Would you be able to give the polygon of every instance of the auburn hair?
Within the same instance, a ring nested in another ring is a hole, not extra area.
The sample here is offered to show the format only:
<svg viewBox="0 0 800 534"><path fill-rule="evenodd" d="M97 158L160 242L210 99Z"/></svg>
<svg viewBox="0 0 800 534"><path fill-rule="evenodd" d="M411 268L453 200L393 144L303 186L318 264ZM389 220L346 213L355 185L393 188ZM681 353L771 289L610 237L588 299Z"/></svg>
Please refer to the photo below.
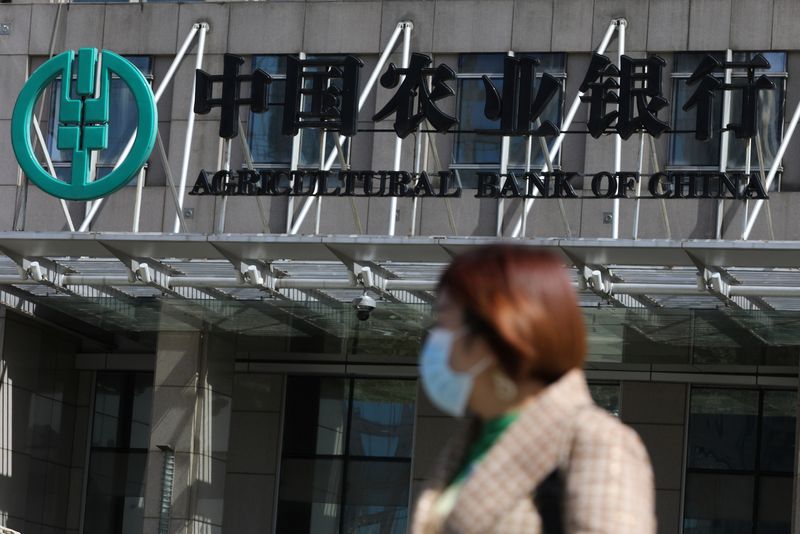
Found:
<svg viewBox="0 0 800 534"><path fill-rule="evenodd" d="M561 260L551 252L526 246L497 244L479 247L456 257L442 275L438 289L447 293L448 297L463 308L466 327L474 335L482 336L495 353L503 370L513 379L534 378L551 383L573 368L583 367L586 353L586 334L582 314L569 276Z"/></svg>

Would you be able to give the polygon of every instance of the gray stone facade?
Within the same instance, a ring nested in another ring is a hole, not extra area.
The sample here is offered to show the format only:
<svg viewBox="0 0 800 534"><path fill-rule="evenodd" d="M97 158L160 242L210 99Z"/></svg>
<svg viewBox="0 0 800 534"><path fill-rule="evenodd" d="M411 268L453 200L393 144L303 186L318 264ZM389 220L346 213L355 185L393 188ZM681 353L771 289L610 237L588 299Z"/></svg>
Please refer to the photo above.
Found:
<svg viewBox="0 0 800 534"><path fill-rule="evenodd" d="M795 0L369 0L365 1L296 1L102 4L31 2L0 3L0 21L12 29L0 38L0 230L59 231L67 228L58 201L31 185L14 228L20 177L9 139L11 113L24 79L51 53L82 47L106 48L121 54L152 55L156 88L185 36L197 21L210 24L203 65L210 73L221 73L223 54L353 53L365 61L362 86L397 23L406 19L414 24L411 49L455 67L460 53L567 52L566 108L574 98L593 51L613 18L628 19L626 53L637 58L655 52L670 62L674 53L689 51L786 51L788 67L784 127L800 100L800 3ZM144 502L146 533L157 533L164 445L173 449L177 466L169 533L261 533L273 531L277 506L284 385L287 373L350 373L362 376L415 375L414 366L387 366L385 361L353 362L341 354L310 355L303 366L280 362L281 351L254 346L254 341L198 332L159 332L154 354L79 353L74 335L8 314L0 325L1 363L14 373L14 443L1 453L14 458L14 476L0 476L0 522L27 534L78 533L80 528L93 372L100 369L153 370L155 379L151 433ZM621 383L621 419L639 431L655 464L660 534L678 533L682 520L689 385L675 375L652 378L651 369L629 368L590 372L588 376ZM441 199L421 199L414 224L417 235L494 236L498 201L474 198L469 193L450 203L451 215ZM537 199L528 222L527 237L611 237L611 226L603 223L612 201L596 199L566 199L567 232L555 201ZM751 239L800 240L797 207L800 197L800 139L796 138L784 157L781 192L775 192L754 229ZM173 175L178 176L188 116L195 58L194 51L184 61L158 107L159 125ZM323 201L320 234L387 234L389 200L355 199L362 228L358 229L348 200L334 198ZM445 437L465 423L436 412L420 394L416 417L412 493L420 487ZM141 231L171 233L175 214L162 164L155 151L145 176ZM716 200L666 201L671 238L715 238ZM587 173L613 168L613 141L569 134L562 149L561 168ZM218 111L197 117L188 174L190 185L201 169L218 168ZM353 140L352 167L381 170L391 165L394 143L392 135L361 133ZM90 229L94 231L131 231L136 188L126 187L110 196ZM263 230L254 198L229 198L224 232L259 233ZM184 206L195 210L188 231L207 234L217 229L220 198L189 196ZM659 200L642 200L639 237L668 238ZM286 233L287 197L264 198L271 233ZM723 237L737 239L742 231L743 203L726 202ZM362 128L374 127L368 119L390 96L381 86L359 114ZM398 200L397 235L411 234L411 200ZM634 200L622 200L619 236L632 237ZM635 170L639 144L635 137L623 143L623 170ZM454 135L436 135L435 140L443 166L450 162ZM504 235L521 211L521 201L505 202ZM655 141L658 160L663 169L669 152L668 134ZM404 143L403 168L413 166L413 137ZM77 226L86 214L84 203L68 203ZM240 168L245 157L234 143L232 168ZM313 209L298 233L314 233ZM572 130L585 128L585 106L576 117ZM671 100L673 79L665 72L665 96ZM797 387L793 376L776 385ZM453 114L455 98L442 105ZM390 60L400 63L397 49ZM613 41L607 53L617 54Z"/></svg>
<svg viewBox="0 0 800 534"><path fill-rule="evenodd" d="M86 46L107 48L119 53L150 55L154 60L154 83L156 87L193 23L204 21L210 24L203 65L210 72L221 72L222 54L355 53L365 61L362 85L396 25L402 19L414 22L411 51L431 54L438 61L457 66L458 53L525 51L568 53L566 109L584 75L590 53L598 45L612 18L627 18L626 52L634 57L657 52L670 63L674 52L736 50L787 51L789 72L784 119L787 124L800 96L792 73L799 60L800 37L791 25L798 9L794 1L720 0L621 1L581 0L535 2L442 0L429 2L289 2L153 4L17 4L0 6L0 22L11 24L11 35L0 36L0 69L4 73L0 95L0 135L8 136L10 113L26 74L47 57L53 37L54 52ZM421 200L414 232L423 235L494 235L497 201L473 199L469 190L461 200L451 202L453 229L441 199ZM194 56L189 54L159 105L159 125L174 176L178 176L189 108ZM171 231L175 207L167 193L162 163L154 151L147 173L141 231ZM771 212L775 239L798 239L800 229L791 213L800 185L796 150L789 149L783 163L782 191L772 195ZM569 135L563 147L561 165L564 170L589 173L613 167L612 140ZM714 238L714 200L666 202L672 237ZM611 210L610 200L567 200L565 208L572 237L610 237L611 226L603 223L603 213ZM188 175L190 185L201 168L214 169L218 165L217 111L197 117ZM390 134L361 133L354 138L351 165L361 169L385 169L391 163L394 140ZM60 230L66 225L56 200L31 187L21 230ZM130 186L111 196L90 229L99 231L131 230L135 190ZM18 172L7 136L0 155L3 172L0 176L0 230L12 229ZM254 198L230 198L224 229L228 232L263 232ZM562 236L567 234L555 201L537 201L528 223L528 236ZM323 205L319 233L359 233L348 200L329 199ZM215 230L220 198L187 197L185 206L194 208L194 217L187 221L191 232L208 233ZM387 199L356 200L365 234L385 234L388 228ZM639 237L668 237L657 200L643 200ZM285 233L287 198L264 199L271 232ZM741 232L741 203L728 202L723 236L736 239ZM369 118L390 95L380 86L360 114L361 127L372 128ZM398 201L397 234L410 233L411 200ZM639 141L635 137L623 143L623 170L635 170ZM621 202L620 237L631 236L634 201ZM448 165L454 135L435 136L442 167ZM520 212L519 200L506 202L505 235ZM670 137L665 134L655 143L660 167L665 167ZM752 238L771 238L765 215L756 224ZM414 139L408 138L404 147L403 168L412 168ZM79 223L84 215L83 203L71 203L73 218ZM313 210L300 229L301 234L314 232ZM670 99L673 89L668 65L663 93ZM585 106L578 113L572 130L584 128ZM241 166L244 157L234 144L233 169ZM615 55L617 41L612 41L607 53ZM455 98L442 105L452 113ZM390 60L399 62L398 49Z"/></svg>

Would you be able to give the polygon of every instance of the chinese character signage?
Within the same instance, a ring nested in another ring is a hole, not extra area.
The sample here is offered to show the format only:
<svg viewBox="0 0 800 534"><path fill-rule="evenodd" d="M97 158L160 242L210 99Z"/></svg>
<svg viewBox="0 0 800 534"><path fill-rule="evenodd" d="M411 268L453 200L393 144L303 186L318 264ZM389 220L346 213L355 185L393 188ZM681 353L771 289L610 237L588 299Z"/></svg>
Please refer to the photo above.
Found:
<svg viewBox="0 0 800 534"><path fill-rule="evenodd" d="M157 124L155 104L149 85L133 64L112 52L84 49L55 56L32 74L19 96L12 120L12 144L21 168L42 190L64 199L88 200L109 194L128 182L143 167L153 147ZM580 85L581 100L589 110L585 132L563 132L551 120L543 120L547 106L561 94L562 82L548 73L538 73L539 60L525 56L504 58L502 79L483 76L483 113L493 126L465 133L513 137L552 137L565 134L585 133L595 138L612 133L626 140L638 133L658 137L672 130L663 115L669 104L663 93L664 58L653 55L639 59L622 55L618 66L605 56L594 53ZM291 137L310 127L351 138L359 134L359 84L363 61L353 56L287 57L285 73L270 73L259 68L243 73L244 57L225 53L221 74L196 70L193 109L199 115L220 108L218 135L227 141L239 136L240 108L248 105L250 113L280 112L281 134ZM411 174L401 171L304 171L275 170L200 172L190 195L289 195L450 197L462 194L451 171ZM430 56L414 52L405 68L390 64L380 78L380 85L389 90L384 102L378 102L372 121L391 120L394 134L401 139L428 126L436 133L460 132L458 120L445 111L454 104L456 72L445 63L434 64ZM755 138L761 92L776 90L775 84L763 73L771 65L761 53L745 61L722 61L706 55L685 83L692 90L681 111L695 113L694 138L707 142L714 134L714 99L726 91L738 93L737 116L723 126L738 139ZM767 198L757 175L696 172L671 172L652 175L646 191L659 198ZM109 81L112 74L122 79L134 95L138 119L135 141L126 157L109 175L95 180L91 169L92 153L108 147ZM575 198L579 174L551 171L508 174L478 172L478 198ZM56 131L57 148L73 153L69 180L49 175L35 155L30 130L34 105L46 86L58 78L75 82L61 84ZM626 198L638 189L638 173L605 173L589 176L593 198ZM747 74L734 83L724 83L724 74L734 69ZM281 79L280 94L274 95L273 76Z"/></svg>

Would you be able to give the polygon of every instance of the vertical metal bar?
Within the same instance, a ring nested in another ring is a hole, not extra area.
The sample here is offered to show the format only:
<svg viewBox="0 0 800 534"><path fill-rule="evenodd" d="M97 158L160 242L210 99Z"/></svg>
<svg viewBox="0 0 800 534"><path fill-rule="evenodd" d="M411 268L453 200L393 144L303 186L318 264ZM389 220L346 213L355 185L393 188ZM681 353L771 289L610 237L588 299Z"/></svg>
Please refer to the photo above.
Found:
<svg viewBox="0 0 800 534"><path fill-rule="evenodd" d="M502 139L501 144L500 177L500 182L499 186L501 191L504 186L508 169L509 148L510 142L509 136L503 136ZM496 234L498 237L502 236L502 230L504 215L504 199L501 197L498 202L496 225Z"/></svg>
<svg viewBox="0 0 800 534"><path fill-rule="evenodd" d="M139 232L141 207L142 203L143 192L145 173L145 167L143 166L137 174L136 189L132 230L135 234Z"/></svg>
<svg viewBox="0 0 800 534"><path fill-rule="evenodd" d="M433 160L433 167L440 170L442 167L441 162L436 145L434 137L429 134L427 137L430 148L430 153ZM448 216L448 220L452 233L458 236L458 230L450 202L450 198L445 198L444 201L445 206ZM431 128L428 124L426 127Z"/></svg>
<svg viewBox="0 0 800 534"><path fill-rule="evenodd" d="M645 134L642 130L640 134L639 152L638 159L637 170L639 177L637 184L636 200L635 204L634 219L632 234L634 240L638 239L641 197L641 189L644 155L644 138Z"/></svg>
<svg viewBox="0 0 800 534"><path fill-rule="evenodd" d="M561 133L556 139L553 146L549 152L550 159L554 160L560 150L561 146L566 135L564 132L568 130L572 123L581 103L581 98L585 94L579 90L573 101L567 114L561 125ZM604 53L617 27L617 20L612 20L601 42L596 51L599 55ZM518 237L520 233L522 215L520 215L515 222L512 233L512 237ZM525 208L525 212L529 212L534 203L534 199L530 199L530 201ZM553 169L547 169L552 172Z"/></svg>
<svg viewBox="0 0 800 534"><path fill-rule="evenodd" d="M572 237L571 230L567 216L563 200L561 197L557 199L560 214L567 236L571 238ZM546 142L543 137L539 137L540 150L541 150L544 157L547 168L554 169L554 165L550 157ZM540 122L537 118L536 125L537 129L540 125Z"/></svg>
<svg viewBox="0 0 800 534"><path fill-rule="evenodd" d="M621 68L622 57L625 53L625 33L627 22L625 19L619 19L617 28L618 40L618 68ZM617 197L613 199L612 218L612 239L619 239L620 200L618 197ZM614 155L614 174L621 172L622 147L622 141L621 134L615 134Z"/></svg>
<svg viewBox="0 0 800 534"><path fill-rule="evenodd" d="M752 141L752 139L748 138L747 140L745 156L745 173L748 177L748 181L751 170ZM742 219L742 233L746 232L749 210L749 199L745 199L744 206L744 215Z"/></svg>
<svg viewBox="0 0 800 534"><path fill-rule="evenodd" d="M756 133L756 146L759 163L759 179L763 186L766 181L766 177L764 157L763 146L760 133L757 128ZM771 241L775 239L772 215L770 205L766 203L768 229Z"/></svg>
<svg viewBox="0 0 800 534"><path fill-rule="evenodd" d="M371 91L378 79L381 72L396 44L402 31L406 24L412 24L404 21L398 23L390 39L381 55L360 96L358 104L358 111L362 109ZM292 225L287 226L288 233L293 234L297 233L307 214L315 198L309 197L305 202L300 212L294 221ZM337 150L332 150L328 156L323 170L328 170L332 167L337 155ZM338 134L337 138L339 141L337 148L343 143L346 137Z"/></svg>
<svg viewBox="0 0 800 534"><path fill-rule="evenodd" d="M179 217L182 232L188 232L187 227L182 210L179 204L177 192L169 163L167 159L167 155L160 132L157 132L156 140L157 142L157 147L164 167L167 185L167 188L173 201L177 216Z"/></svg>
<svg viewBox="0 0 800 534"><path fill-rule="evenodd" d="M180 64L185 56L192 40L202 25L209 26L204 23L196 23L192 28L182 44L154 95L154 101L158 103ZM90 211L82 223L79 231L85 232L98 211L104 199L100 198L93 202ZM116 168L128 155L135 141L136 132L135 130L117 160Z"/></svg>
<svg viewBox="0 0 800 534"><path fill-rule="evenodd" d="M800 120L800 104L798 104L793 115L780 146L776 154L765 184L765 190L769 191L779 168L783 157L790 141ZM760 211L764 203L764 199L758 199L754 204L753 209L742 237L743 240L747 240L751 232Z"/></svg>
<svg viewBox="0 0 800 534"><path fill-rule="evenodd" d="M420 127L415 136L415 142L414 163L413 172L418 176L421 171L422 145L422 140L425 134ZM418 208L418 197L414 196L412 204L411 223L411 230L410 235L414 236L416 232L416 219Z"/></svg>
<svg viewBox="0 0 800 534"><path fill-rule="evenodd" d="M726 127L730 121L731 105L731 95L730 91L723 91L722 127L719 166L720 173L726 172L729 149L729 132ZM720 198L717 202L716 233L715 232L716 239L722 239L722 229L724 217L724 207L725 203L724 198ZM725 69L724 84L731 84L731 69ZM726 61L732 61L732 49L726 50Z"/></svg>
<svg viewBox="0 0 800 534"><path fill-rule="evenodd" d="M247 168L251 170L255 170L255 167L245 131L241 119L239 119L238 124L239 139ZM267 233L271 233L271 231L265 209L260 196L256 195L257 204L263 228Z"/></svg>
<svg viewBox="0 0 800 534"><path fill-rule="evenodd" d="M228 195L224 194L222 196L221 204L217 219L216 232L218 234L224 233L224 232ZM230 172L231 156L231 151L232 143L230 139L224 139L222 144L223 160L223 169ZM224 183L223 185L223 191L224 189Z"/></svg>
<svg viewBox="0 0 800 534"><path fill-rule="evenodd" d="M293 137L290 167L291 171L298 170L301 150L302 131ZM287 233L293 233L294 223L294 197L290 194L288 198L286 227ZM304 95L301 93L299 105L302 111L304 104ZM306 53L300 52L297 56L302 60L306 59ZM307 201L311 202L315 201L312 195ZM293 179L290 178L290 190L293 185Z"/></svg>
<svg viewBox="0 0 800 534"><path fill-rule="evenodd" d="M326 153L327 132L324 129L320 129L320 170L324 164ZM319 236L320 230L321 209L322 201L322 197L318 195L316 202L315 230L315 234ZM315 182L315 192L317 192L319 185Z"/></svg>
<svg viewBox="0 0 800 534"><path fill-rule="evenodd" d="M179 204L182 212L183 207L191 148L195 119L195 113L191 104L194 100L196 89L196 82L193 77L191 92L189 96L190 108L187 124L187 129L184 143L183 158L182 162L178 188ZM197 53L195 65L195 70L202 68L206 34L209 28L208 24L200 23ZM180 229L180 222L178 216L176 215L173 227L173 232L177 233Z"/></svg>
<svg viewBox="0 0 800 534"><path fill-rule="evenodd" d="M532 136L528 135L526 138L525 161L525 171L526 173L530 172L531 167L532 147ZM527 231L527 212L526 208L528 200L527 196L523 200L522 224L521 231L521 235L524 237Z"/></svg>
<svg viewBox="0 0 800 534"><path fill-rule="evenodd" d="M406 23L403 28L402 68L407 69L410 62L410 53L412 24ZM390 197L388 235L392 236L395 235L396 225L397 197ZM395 148L393 170L398 172L401 166L402 146L403 139L398 136L395 140ZM402 76L399 83L402 83L404 76Z"/></svg>
<svg viewBox="0 0 800 534"><path fill-rule="evenodd" d="M510 140L510 136L503 136L501 140L500 168L499 172L500 176L499 187L502 192L507 177ZM501 238L505 211L505 199L501 196L498 202L496 218L496 235ZM514 57L514 51L508 51L506 56Z"/></svg>
<svg viewBox="0 0 800 534"><path fill-rule="evenodd" d="M650 152L652 160L651 163L651 169L656 173L660 172L660 168L658 164L657 153L654 138L648 135L648 140L650 147ZM668 214L666 206L666 202L664 198L660 198L660 202L662 217L664 221L667 239L671 239L671 231ZM660 183L657 187L659 193L664 192Z"/></svg>
<svg viewBox="0 0 800 534"><path fill-rule="evenodd" d="M166 89L167 85L172 78L179 65L186 53L191 43L199 28L198 24L193 26L191 30L183 42L165 75L163 80L157 89L154 95L154 102L158 102ZM137 176L136 193L133 222L132 228L133 232L138 233L140 228L140 221L143 191L145 176L145 167L141 168ZM130 139L126 148L126 152L129 152L135 138L135 134ZM122 161L121 157L118 161ZM164 165L168 165L167 161Z"/></svg>

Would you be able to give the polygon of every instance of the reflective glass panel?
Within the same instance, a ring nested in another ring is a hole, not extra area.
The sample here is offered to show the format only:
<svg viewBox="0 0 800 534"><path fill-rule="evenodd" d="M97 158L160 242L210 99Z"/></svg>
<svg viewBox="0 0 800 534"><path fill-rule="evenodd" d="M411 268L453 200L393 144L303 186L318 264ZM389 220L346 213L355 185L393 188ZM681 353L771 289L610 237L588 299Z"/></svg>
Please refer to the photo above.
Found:
<svg viewBox="0 0 800 534"><path fill-rule="evenodd" d="M343 461L338 459L296 459L284 458L281 467L277 524L276 532L288 534L308 533L333 534L339 531L342 473Z"/></svg>
<svg viewBox="0 0 800 534"><path fill-rule="evenodd" d="M284 431L284 455L343 455L345 451L345 440L347 421L347 410L349 395L349 380L341 378L306 376L292 376L287 379L286 419Z"/></svg>
<svg viewBox="0 0 800 534"><path fill-rule="evenodd" d="M752 534L753 510L753 477L744 475L693 473L688 473L686 483L686 501L683 533L688 534Z"/></svg>
<svg viewBox="0 0 800 534"><path fill-rule="evenodd" d="M617 417L620 415L619 398L620 387L619 384L589 384L590 393L595 403Z"/></svg>
<svg viewBox="0 0 800 534"><path fill-rule="evenodd" d="M757 129L764 158L763 165L767 173L774 162L774 157L779 147L782 136L783 122L784 82L780 79L775 79L776 90L760 90L758 100L758 110ZM728 167L732 169L745 169L746 161L746 139L737 139L732 134L729 139ZM731 122L740 122L742 96L741 91L733 91L731 101ZM758 137L751 140L751 172L759 171L758 150L756 146Z"/></svg>
<svg viewBox="0 0 800 534"><path fill-rule="evenodd" d="M362 534L402 534L406 532L408 521L408 492L410 477L410 462L352 461L348 463L343 514L344 518L344 532Z"/></svg>
<svg viewBox="0 0 800 534"><path fill-rule="evenodd" d="M152 406L152 375L148 374L140 373L135 375L133 387L133 397L131 410L130 427L130 440L129 447L146 449L149 447L150 433L150 425Z"/></svg>
<svg viewBox="0 0 800 534"><path fill-rule="evenodd" d="M487 119L484 114L485 90L483 81L479 79L463 79L458 81L458 109L459 129L467 131L458 133L454 150L454 164L499 164L502 136L472 133L473 130L497 130L500 122ZM524 166L525 162L527 141L524 136L510 137L509 150L509 165ZM561 113L563 94L563 87L559 92L548 104L540 118L542 122L549 120L557 126L561 124ZM531 146L531 168L540 168L546 163L539 139L534 137ZM502 92L503 82L502 78L493 78L492 80L498 91ZM546 139L549 149L555 141L555 137ZM537 91L541 81L538 77L533 84Z"/></svg>
<svg viewBox="0 0 800 534"><path fill-rule="evenodd" d="M124 534L140 534L143 530L144 498L144 476L147 458L147 451L135 452L120 452L100 450L93 450L91 456L87 486L85 523L84 532L88 534L107 534L113 532Z"/></svg>
<svg viewBox="0 0 800 534"><path fill-rule="evenodd" d="M756 76L769 75L776 86L775 90L759 90L757 129L760 139L753 138L751 152L751 171L757 171L759 167L758 150L757 144L760 140L765 170L770 168L781 140L783 125L783 108L785 80L775 75L786 71L786 54L782 52L762 53L770 63L770 69L756 70ZM694 138L694 133L676 133L671 136L670 166L719 166L721 130L728 125L722 125L722 113L723 91L715 91L713 101L713 138L707 141L699 141ZM687 112L681 109L700 84L687 87L687 78L675 78L673 82L674 88L672 128L679 131L695 130L696 108ZM729 140L727 166L729 170L744 170L746 166L746 150L747 140L730 135ZM674 73L686 76L692 73L706 53L681 53L674 56ZM729 91L731 99L730 123L739 123L741 119L742 90ZM732 69L732 84L744 85L746 72L742 69ZM753 57L756 52L735 52L733 56L734 61L744 61ZM725 74L724 69L714 71L714 76L722 80ZM724 53L711 53L719 61L724 60ZM779 189L777 180L773 185L773 190Z"/></svg>
<svg viewBox="0 0 800 534"><path fill-rule="evenodd" d="M670 164L677 166L719 166L720 128L722 113L722 98L718 94L713 100L713 109L712 116L716 118L712 123L712 138L707 141L696 140L695 136L697 107L685 112L682 107L691 96L697 88L697 84L690 87L686 85L686 79L674 79L674 88L672 128L679 131L687 131L691 133L677 133L671 134L671 151Z"/></svg>
<svg viewBox="0 0 800 534"><path fill-rule="evenodd" d="M794 468L797 399L797 391L764 391L761 426L760 467L763 471L792 473Z"/></svg>
<svg viewBox="0 0 800 534"><path fill-rule="evenodd" d="M93 427L92 445L99 447L120 447L120 421L121 399L127 381L125 375L121 373L115 373L105 375L97 381L95 397L95 413Z"/></svg>
<svg viewBox="0 0 800 534"><path fill-rule="evenodd" d="M291 163L292 137L283 135L281 129L283 105L270 105L267 112L261 113L250 113L250 143L253 160L256 163L278 164L287 166ZM270 88L270 103L283 104L285 81L273 79Z"/></svg>
<svg viewBox="0 0 800 534"><path fill-rule="evenodd" d="M282 55L257 55L253 57L253 69L260 68L272 77L279 76L285 76L286 70L286 56ZM271 102L274 94L280 94L282 99L283 91L275 92L274 85L270 89Z"/></svg>
<svg viewBox="0 0 800 534"><path fill-rule="evenodd" d="M755 468L758 412L758 391L715 388L693 388L691 394L688 449L688 464L690 468L700 468L730 470L751 470Z"/></svg>
<svg viewBox="0 0 800 534"><path fill-rule="evenodd" d="M375 380L369 379L361 380L355 379L349 443L349 455L356 456L399 457L410 458L412 453L415 397L416 393L416 383L411 380Z"/></svg>
<svg viewBox="0 0 800 534"><path fill-rule="evenodd" d="M759 480L759 504L757 530L758 534L790 534L791 528L792 500L792 476L781 477L763 476Z"/></svg>
<svg viewBox="0 0 800 534"><path fill-rule="evenodd" d="M692 74L706 55L710 55L719 61L723 61L725 57L725 54L720 52L687 52L685 53L677 53L673 55L673 72L676 74Z"/></svg>

